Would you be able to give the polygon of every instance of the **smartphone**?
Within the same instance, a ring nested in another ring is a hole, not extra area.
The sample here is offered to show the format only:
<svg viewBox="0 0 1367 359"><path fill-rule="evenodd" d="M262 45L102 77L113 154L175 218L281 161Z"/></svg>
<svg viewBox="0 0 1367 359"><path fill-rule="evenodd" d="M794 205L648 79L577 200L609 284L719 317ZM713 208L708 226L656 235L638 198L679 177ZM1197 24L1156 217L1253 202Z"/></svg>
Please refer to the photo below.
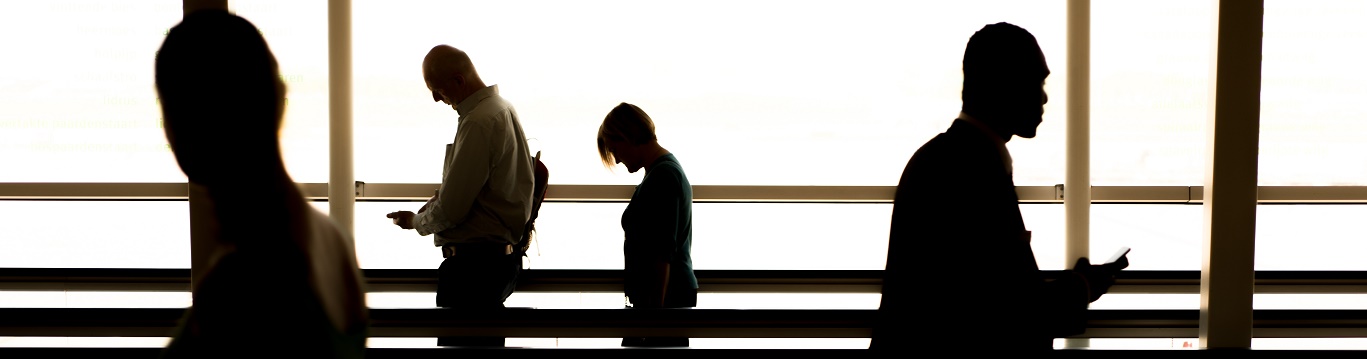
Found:
<svg viewBox="0 0 1367 359"><path fill-rule="evenodd" d="M1114 263L1118 261L1129 253L1131 249L1130 247L1122 247L1105 262L1107 264Z"/></svg>

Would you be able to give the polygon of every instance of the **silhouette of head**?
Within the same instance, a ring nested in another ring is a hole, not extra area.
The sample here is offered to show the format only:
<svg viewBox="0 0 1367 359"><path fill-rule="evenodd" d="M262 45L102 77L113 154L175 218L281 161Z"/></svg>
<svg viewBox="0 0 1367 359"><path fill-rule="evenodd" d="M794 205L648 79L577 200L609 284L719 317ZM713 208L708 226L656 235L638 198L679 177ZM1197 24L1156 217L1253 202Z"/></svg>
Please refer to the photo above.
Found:
<svg viewBox="0 0 1367 359"><path fill-rule="evenodd" d="M448 45L437 45L425 56L422 67L424 80L435 101L441 102L454 107L467 97L485 87L474 67L470 58L465 52Z"/></svg>
<svg viewBox="0 0 1367 359"><path fill-rule="evenodd" d="M620 162L632 173L649 164L644 162L652 160L644 150L647 145L656 143L657 139L653 122L649 116L637 106L623 102L611 110L600 127L597 138L597 145L600 158L606 167L610 168Z"/></svg>
<svg viewBox="0 0 1367 359"><path fill-rule="evenodd" d="M185 16L182 22L169 31L155 58L155 84L163 117L164 132L178 163L191 182L206 184L235 180L260 172L261 167L280 161L278 138L284 106L285 85L280 78L277 62L257 28L245 19L221 10L200 10Z"/></svg>
<svg viewBox="0 0 1367 359"><path fill-rule="evenodd" d="M987 25L972 36L967 44L963 60L964 79L962 96L964 112L997 128L1009 130L1010 134L1026 138L1034 138L1038 126L1042 121L1043 105L1048 100L1043 88L1044 81L1050 73L1043 54L1034 36L1021 27L1004 22Z"/></svg>

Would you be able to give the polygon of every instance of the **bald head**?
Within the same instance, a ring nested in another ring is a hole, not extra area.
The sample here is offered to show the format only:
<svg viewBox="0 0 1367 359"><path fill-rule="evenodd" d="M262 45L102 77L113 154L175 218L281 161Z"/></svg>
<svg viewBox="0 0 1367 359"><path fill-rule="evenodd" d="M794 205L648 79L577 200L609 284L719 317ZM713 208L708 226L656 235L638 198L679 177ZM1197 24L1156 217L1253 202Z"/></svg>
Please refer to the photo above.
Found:
<svg viewBox="0 0 1367 359"><path fill-rule="evenodd" d="M463 51L448 45L438 45L431 49L424 59L422 64L423 76L426 83L433 96L433 100L455 106L462 100L477 91L486 87L476 71L468 55Z"/></svg>

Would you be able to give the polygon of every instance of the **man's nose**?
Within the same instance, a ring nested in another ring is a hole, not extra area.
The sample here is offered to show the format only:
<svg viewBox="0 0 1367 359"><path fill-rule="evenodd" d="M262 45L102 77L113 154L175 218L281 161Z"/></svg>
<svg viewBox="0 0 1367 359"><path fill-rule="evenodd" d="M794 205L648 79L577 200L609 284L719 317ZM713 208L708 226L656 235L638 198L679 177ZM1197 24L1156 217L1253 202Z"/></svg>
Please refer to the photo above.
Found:
<svg viewBox="0 0 1367 359"><path fill-rule="evenodd" d="M435 91L432 92L433 100L436 102L441 102L442 100L440 94L439 94Z"/></svg>

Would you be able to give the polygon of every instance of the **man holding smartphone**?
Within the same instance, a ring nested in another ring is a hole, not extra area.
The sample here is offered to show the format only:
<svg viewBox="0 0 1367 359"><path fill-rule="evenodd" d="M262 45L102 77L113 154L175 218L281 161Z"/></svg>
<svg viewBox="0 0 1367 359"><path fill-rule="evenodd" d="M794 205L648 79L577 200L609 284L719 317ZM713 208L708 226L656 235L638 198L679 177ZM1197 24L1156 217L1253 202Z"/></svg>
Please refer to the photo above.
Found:
<svg viewBox="0 0 1367 359"><path fill-rule="evenodd" d="M1013 180L1011 158L1005 144L1014 137L1033 138L1042 121L1043 107L1048 99L1042 85L1050 72L1035 37L1023 28L1005 22L985 26L970 38L963 59L963 110L946 131L924 144L910 159L899 182L895 196L879 319L875 324L870 349L890 351L925 349L900 340L906 338L948 347L993 350L1052 350L1054 338L1085 332L1087 306L1109 290L1116 273L1129 264L1123 255L1114 264L1094 265L1085 257L1058 279L1048 281L1039 270L1030 243L1031 235L1023 223Z"/></svg>
<svg viewBox="0 0 1367 359"><path fill-rule="evenodd" d="M433 100L453 107L458 113L456 138L446 146L441 183L433 197L416 212L399 211L386 214L399 228L412 229L422 236L433 235L433 241L445 258L438 269L437 307L484 311L504 308L504 302L512 293L522 266L521 241L526 234L534 205L533 192L536 186L534 162L515 108L499 94L497 85L486 85L477 72L468 54L448 45L439 45L431 49L422 64L422 73ZM478 346L501 347L505 345L505 337L488 336L484 337L439 337L438 346Z"/></svg>

